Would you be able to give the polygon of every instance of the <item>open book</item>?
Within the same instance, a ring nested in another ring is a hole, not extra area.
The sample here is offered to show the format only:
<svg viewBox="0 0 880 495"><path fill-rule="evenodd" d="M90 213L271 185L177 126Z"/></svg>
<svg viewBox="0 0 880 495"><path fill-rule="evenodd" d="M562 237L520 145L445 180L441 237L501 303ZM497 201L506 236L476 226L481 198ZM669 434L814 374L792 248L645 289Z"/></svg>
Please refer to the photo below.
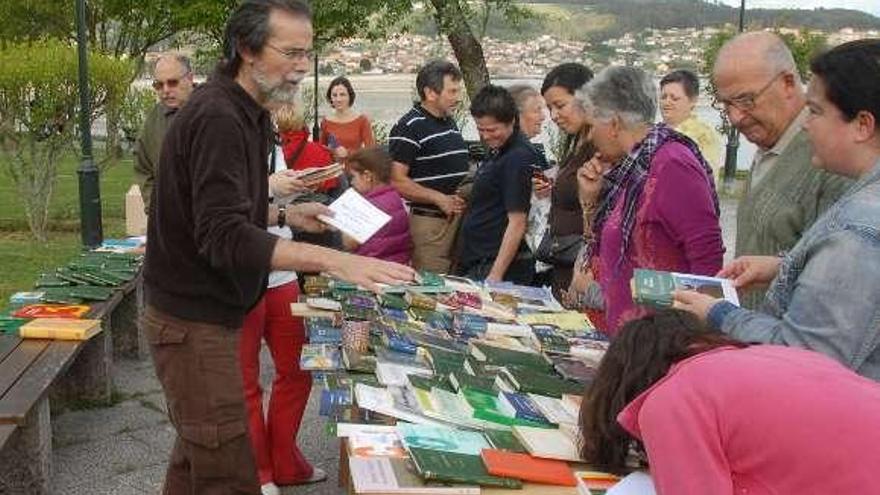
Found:
<svg viewBox="0 0 880 495"><path fill-rule="evenodd" d="M633 301L637 304L662 308L669 308L673 305L672 292L676 290L693 290L717 298L726 300L738 306L739 302L732 280L706 276L668 272L645 269L635 269L631 284Z"/></svg>

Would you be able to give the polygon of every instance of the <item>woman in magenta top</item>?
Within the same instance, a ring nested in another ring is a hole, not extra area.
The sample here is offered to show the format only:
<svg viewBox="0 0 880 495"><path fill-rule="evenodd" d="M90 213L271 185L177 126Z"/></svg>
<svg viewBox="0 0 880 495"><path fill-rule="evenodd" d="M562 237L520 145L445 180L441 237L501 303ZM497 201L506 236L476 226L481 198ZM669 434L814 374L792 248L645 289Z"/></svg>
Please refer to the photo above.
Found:
<svg viewBox="0 0 880 495"><path fill-rule="evenodd" d="M412 243L409 228L409 219L401 195L389 184L392 159L388 154L378 147L369 147L358 150L351 155L347 163L352 177L352 187L378 208L391 216L391 220L367 241L359 245L354 239L344 236L343 243L346 249L357 254L405 264L409 264L411 259Z"/></svg>
<svg viewBox="0 0 880 495"><path fill-rule="evenodd" d="M608 67L577 93L586 108L591 126L590 138L597 150L595 157L578 171L579 193L585 220L585 246L577 265L580 269L575 285L583 290L578 298L599 328L612 337L622 324L647 313L647 309L633 304L630 283L635 267L713 276L721 268L724 250L719 221L719 207L711 171L694 142L663 124L653 124L656 107L656 89L649 76L639 69L627 67Z"/></svg>
<svg viewBox="0 0 880 495"><path fill-rule="evenodd" d="M637 452L644 456L659 495L718 495L857 494L880 493L880 478L876 473L880 460L880 384L860 376L822 354L790 347L744 344L706 328L687 312L669 310L628 323L613 341L586 396L581 414L584 456L588 463L614 471L625 471L625 459L634 440Z"/></svg>

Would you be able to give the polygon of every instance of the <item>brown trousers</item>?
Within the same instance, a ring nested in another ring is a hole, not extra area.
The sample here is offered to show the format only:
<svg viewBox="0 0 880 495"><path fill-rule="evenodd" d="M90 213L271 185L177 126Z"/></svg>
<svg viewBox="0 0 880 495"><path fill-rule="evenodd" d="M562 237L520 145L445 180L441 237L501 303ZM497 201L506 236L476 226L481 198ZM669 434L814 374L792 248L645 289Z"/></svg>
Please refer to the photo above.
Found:
<svg viewBox="0 0 880 495"><path fill-rule="evenodd" d="M454 255L453 250L461 220L461 215L455 215L450 219L411 214L410 219L410 232L413 242L412 264L415 269L426 270L437 273L449 273Z"/></svg>
<svg viewBox="0 0 880 495"><path fill-rule="evenodd" d="M163 387L170 419L177 434L167 469L163 495L258 495L260 490L247 427L238 344L240 329L179 319L147 306L143 319L143 327L149 342L157 376Z"/></svg>

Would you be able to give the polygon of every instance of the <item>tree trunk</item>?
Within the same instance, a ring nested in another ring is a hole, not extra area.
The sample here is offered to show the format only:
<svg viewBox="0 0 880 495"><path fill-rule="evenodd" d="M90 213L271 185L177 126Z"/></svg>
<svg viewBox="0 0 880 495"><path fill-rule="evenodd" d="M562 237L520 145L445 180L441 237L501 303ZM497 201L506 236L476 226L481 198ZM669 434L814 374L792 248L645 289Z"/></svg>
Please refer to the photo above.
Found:
<svg viewBox="0 0 880 495"><path fill-rule="evenodd" d="M489 75L480 41L475 37L467 21L466 15L458 0L430 0L435 10L435 17L440 31L446 35L461 69L468 96L472 99L481 88L490 82Z"/></svg>

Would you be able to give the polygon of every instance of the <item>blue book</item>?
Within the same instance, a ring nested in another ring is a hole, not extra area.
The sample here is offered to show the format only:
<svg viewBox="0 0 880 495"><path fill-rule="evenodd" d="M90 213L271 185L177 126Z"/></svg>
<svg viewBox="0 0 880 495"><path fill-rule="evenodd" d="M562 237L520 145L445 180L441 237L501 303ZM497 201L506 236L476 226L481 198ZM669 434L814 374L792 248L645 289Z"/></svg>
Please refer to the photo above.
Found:
<svg viewBox="0 0 880 495"><path fill-rule="evenodd" d="M476 337L480 337L484 335L488 327L488 323L487 319L481 316L467 313L455 313L453 320L453 324L452 333L457 337L464 337L469 338Z"/></svg>
<svg viewBox="0 0 880 495"><path fill-rule="evenodd" d="M347 389L326 389L322 390L319 409L319 415L328 417L335 406L343 406L352 404L351 390Z"/></svg>
<svg viewBox="0 0 880 495"><path fill-rule="evenodd" d="M498 393L498 401L499 407L504 413L516 418L531 421L538 423L545 423L550 424L550 422L540 411L536 404L525 394L513 392L502 392Z"/></svg>
<svg viewBox="0 0 880 495"><path fill-rule="evenodd" d="M397 352L416 355L417 347L416 343L405 334L385 325L382 329L382 342L391 350Z"/></svg>
<svg viewBox="0 0 880 495"><path fill-rule="evenodd" d="M342 341L342 332L340 328L322 325L318 326L309 325L309 343L314 344L340 344Z"/></svg>

